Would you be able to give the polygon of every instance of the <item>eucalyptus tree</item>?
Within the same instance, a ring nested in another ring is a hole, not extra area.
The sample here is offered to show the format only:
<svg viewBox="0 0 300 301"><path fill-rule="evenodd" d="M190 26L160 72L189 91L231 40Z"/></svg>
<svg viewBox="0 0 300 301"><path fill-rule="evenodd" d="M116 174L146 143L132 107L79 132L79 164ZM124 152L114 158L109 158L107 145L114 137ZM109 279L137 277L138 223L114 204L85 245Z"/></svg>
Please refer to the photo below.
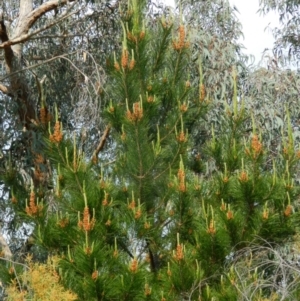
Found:
<svg viewBox="0 0 300 301"><path fill-rule="evenodd" d="M2 1L0 12L0 113L0 160L1 224L18 229L23 225L22 220L16 221L13 213L9 208L8 203L14 196L14 190L19 192L26 190L32 178L36 186L43 186L47 190L49 171L45 158L37 164L37 155L42 153L41 137L47 129L47 123L55 116L54 107L58 107L60 114L59 118L65 129L75 130L78 125L85 126L84 122L89 121L89 127L96 133L95 140L101 125L99 110L105 77L101 67L105 60L106 53L110 52L119 47L117 40L119 33L116 27L119 10L122 1L101 1L51 0L43 2L32 0L26 0L16 1ZM13 232L15 238L23 238L27 235ZM6 245L6 255L11 256L10 252ZM1 238L1 245L6 241ZM6 234L11 233L7 228ZM36 171L40 172L38 178Z"/></svg>
<svg viewBox="0 0 300 301"><path fill-rule="evenodd" d="M290 0L292 1L284 0L275 1L271 0L260 0L260 11L262 14L266 14L271 11L276 11L279 15L279 19L281 27L273 29L273 33L276 40L274 49L276 54L276 58L277 64L284 62L288 59L289 63L295 64L299 68L300 48L299 26L300 18L300 2L297 0Z"/></svg>
<svg viewBox="0 0 300 301"><path fill-rule="evenodd" d="M114 31L114 25L120 1L102 1L91 3L84 1L47 1L41 4L37 1L25 1L18 2L10 1L3 3L1 15L1 42L0 49L2 49L1 92L12 100L4 102L2 108L8 110L15 104L18 117L18 123L27 130L31 130L38 121L39 114L37 111L42 105L47 106L46 102L50 102L49 107L55 101L65 116L70 110L71 100L76 104L79 96L75 94L93 88L95 94L99 94L103 79L98 63L103 63L105 53L112 50L118 46L114 42L114 35L118 35L118 31Z"/></svg>
<svg viewBox="0 0 300 301"><path fill-rule="evenodd" d="M243 46L239 41L243 35L242 28L237 9L230 5L229 1L218 0L208 1L181 0L184 17L191 28L191 42L194 48L193 56L195 61L200 57L202 65L202 80L207 92L212 100L221 100L230 96L224 92L227 90L232 90L232 70L234 66L237 70L240 76L246 68L247 58L242 52ZM225 88L230 87L230 89Z"/></svg>

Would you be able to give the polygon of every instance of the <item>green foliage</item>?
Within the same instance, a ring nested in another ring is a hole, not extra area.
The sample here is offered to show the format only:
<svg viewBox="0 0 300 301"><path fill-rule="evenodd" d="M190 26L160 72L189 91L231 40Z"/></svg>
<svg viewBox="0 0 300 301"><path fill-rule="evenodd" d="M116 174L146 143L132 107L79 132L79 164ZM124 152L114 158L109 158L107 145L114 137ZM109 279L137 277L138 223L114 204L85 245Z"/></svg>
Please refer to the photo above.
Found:
<svg viewBox="0 0 300 301"><path fill-rule="evenodd" d="M38 164L44 165L43 155L52 167L50 178L52 191L45 193L32 181L31 187L14 188L16 199L12 205L17 215L34 226L34 244L42 251L59 258L57 271L61 284L75 293L79 300L249 300L277 299L294 300L299 294L298 277L299 269L291 263L283 264L283 246L297 247L299 226L299 186L294 181L299 164L300 154L292 127L293 120L287 107L282 109L286 123L281 124L282 135L277 140L276 153L270 146L270 134L257 116L256 103L241 98L238 77L240 73L234 55L224 78L223 93L212 94L208 59L201 55L194 59L196 41L189 37L189 30L182 19L158 18L147 24L144 19L144 6L138 1L132 1L123 14L126 18L121 23L123 33L121 50L110 55L107 61L105 96L105 120L110 130L109 150L99 155L101 148L90 157L83 152L81 137L66 135L58 119L58 112L43 137L43 154L36 154L35 176L42 177L43 173ZM9 263L2 262L2 281L7 284L23 272L9 273ZM277 277L289 274L286 283ZM249 81L249 92L255 86Z"/></svg>

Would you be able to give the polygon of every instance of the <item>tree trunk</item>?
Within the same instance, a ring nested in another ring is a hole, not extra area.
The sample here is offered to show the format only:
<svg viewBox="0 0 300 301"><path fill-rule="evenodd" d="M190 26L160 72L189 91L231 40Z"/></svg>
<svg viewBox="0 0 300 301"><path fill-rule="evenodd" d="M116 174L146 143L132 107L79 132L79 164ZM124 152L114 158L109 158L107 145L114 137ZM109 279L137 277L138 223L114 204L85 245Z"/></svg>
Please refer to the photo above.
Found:
<svg viewBox="0 0 300 301"><path fill-rule="evenodd" d="M26 82L26 79L22 73L18 73L22 68L22 54L23 44L17 44L12 46L8 45L4 48L4 52L6 67L8 75L12 74L9 78L10 82L9 91L9 95L17 101L18 111L19 117L22 124L25 128L29 129L33 120L35 120L36 115L35 110L32 99L28 96L30 95L28 86ZM32 0L21 0L20 3L19 17L18 22L13 34L13 37L19 36L20 34L24 33L24 20L28 14L32 11L33 6L32 4ZM2 15L1 21L0 38L2 43L7 42L10 40L8 35L3 16Z"/></svg>

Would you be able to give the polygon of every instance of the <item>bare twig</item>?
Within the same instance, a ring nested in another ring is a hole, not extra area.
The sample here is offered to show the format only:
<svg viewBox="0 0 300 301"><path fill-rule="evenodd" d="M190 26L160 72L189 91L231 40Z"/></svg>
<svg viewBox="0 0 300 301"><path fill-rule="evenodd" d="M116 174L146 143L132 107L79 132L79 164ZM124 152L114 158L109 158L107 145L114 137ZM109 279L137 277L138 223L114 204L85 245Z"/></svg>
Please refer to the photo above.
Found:
<svg viewBox="0 0 300 301"><path fill-rule="evenodd" d="M254 300L257 294L260 294L260 291L265 290L271 295L276 294L282 300L292 297L296 290L299 282L300 273L300 269L296 262L292 258L296 255L292 252L286 254L282 247L271 245L266 241L262 239L263 244L255 244L243 249L235 254L233 262L231 262L231 268L234 273L235 278L234 285L240 296L238 300L245 301Z"/></svg>
<svg viewBox="0 0 300 301"><path fill-rule="evenodd" d="M32 65L15 71L1 78L0 77L0 81L1 81L21 72L22 72L33 69L40 66L55 60L58 59L62 59L69 55L70 55L74 54L78 52L78 50L71 52L63 55L55 56L49 59L43 61L43 62Z"/></svg>
<svg viewBox="0 0 300 301"><path fill-rule="evenodd" d="M10 90L7 86L0 84L0 91L7 95L11 95L11 91Z"/></svg>
<svg viewBox="0 0 300 301"><path fill-rule="evenodd" d="M97 147L93 154L92 158L93 162L96 161L97 161L98 155L99 153L103 148L105 144L107 138L110 132L111 127L112 126L108 125L105 130Z"/></svg>
<svg viewBox="0 0 300 301"><path fill-rule="evenodd" d="M4 238L2 234L0 232L0 248L2 251L4 255L4 258L10 260L12 258L12 254L10 249Z"/></svg>

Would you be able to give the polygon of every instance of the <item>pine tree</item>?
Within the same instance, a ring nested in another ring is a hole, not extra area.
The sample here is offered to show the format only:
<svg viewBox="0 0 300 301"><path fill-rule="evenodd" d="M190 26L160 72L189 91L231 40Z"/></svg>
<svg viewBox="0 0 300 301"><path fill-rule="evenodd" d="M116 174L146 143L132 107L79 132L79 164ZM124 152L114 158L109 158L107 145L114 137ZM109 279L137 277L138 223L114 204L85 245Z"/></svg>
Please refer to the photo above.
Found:
<svg viewBox="0 0 300 301"><path fill-rule="evenodd" d="M299 216L297 201L299 190L293 183L294 170L298 167L299 157L287 112L288 126L283 133L281 150L273 156L264 145L264 133L255 125L255 119L245 109L243 100L239 100L235 71L232 67L233 98L218 103L219 110L223 110L222 119L216 124L211 123L211 130L205 143L199 145L193 134L204 119L206 114L215 104L205 92L205 76L200 56L197 62L197 70L191 62L192 48L189 42L188 28L180 16L175 21L164 17L149 25L144 15L144 1L132 0L122 20L123 37L121 53L111 53L107 61L108 83L106 90L108 102L105 114L108 126L101 142L90 160L82 151L78 137L66 138L57 115L45 140L46 153L53 166L53 193L42 200L32 184L26 201L19 196L13 205L36 228L34 233L36 252L46 251L49 257L60 258L57 269L61 283L76 294L79 300L244 300L243 284L257 283L258 288L251 291L252 299L274 298L280 293L278 288L266 285L272 266L259 269L254 260L268 245L273 250L293 241L297 231ZM7 284L19 273L9 273L13 263L6 263L5 280ZM242 261L250 270L240 282ZM109 151L101 153L105 139L109 139ZM253 243L259 248L251 249Z"/></svg>

